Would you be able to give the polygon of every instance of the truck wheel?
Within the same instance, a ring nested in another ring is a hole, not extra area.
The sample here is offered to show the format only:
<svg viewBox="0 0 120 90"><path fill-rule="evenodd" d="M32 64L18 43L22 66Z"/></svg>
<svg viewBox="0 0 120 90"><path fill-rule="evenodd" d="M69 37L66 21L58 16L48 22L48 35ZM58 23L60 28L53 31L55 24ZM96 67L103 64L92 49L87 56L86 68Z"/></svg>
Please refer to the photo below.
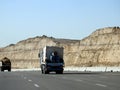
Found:
<svg viewBox="0 0 120 90"><path fill-rule="evenodd" d="M56 74L63 74L63 71L56 71Z"/></svg>
<svg viewBox="0 0 120 90"><path fill-rule="evenodd" d="M1 71L4 72L4 69L1 68Z"/></svg>
<svg viewBox="0 0 120 90"><path fill-rule="evenodd" d="M45 72L45 66L42 66L42 74L45 74L46 70Z"/></svg>
<svg viewBox="0 0 120 90"><path fill-rule="evenodd" d="M49 71L46 71L44 68L43 73L44 74L49 74Z"/></svg>
<svg viewBox="0 0 120 90"><path fill-rule="evenodd" d="M63 74L63 71L58 72L61 74Z"/></svg>
<svg viewBox="0 0 120 90"><path fill-rule="evenodd" d="M11 72L11 69L9 67L8 71Z"/></svg>
<svg viewBox="0 0 120 90"><path fill-rule="evenodd" d="M43 75L43 68L41 66L41 72Z"/></svg>
<svg viewBox="0 0 120 90"><path fill-rule="evenodd" d="M44 74L42 69L41 68L41 73Z"/></svg>
<svg viewBox="0 0 120 90"><path fill-rule="evenodd" d="M45 71L45 74L49 74L49 71Z"/></svg>

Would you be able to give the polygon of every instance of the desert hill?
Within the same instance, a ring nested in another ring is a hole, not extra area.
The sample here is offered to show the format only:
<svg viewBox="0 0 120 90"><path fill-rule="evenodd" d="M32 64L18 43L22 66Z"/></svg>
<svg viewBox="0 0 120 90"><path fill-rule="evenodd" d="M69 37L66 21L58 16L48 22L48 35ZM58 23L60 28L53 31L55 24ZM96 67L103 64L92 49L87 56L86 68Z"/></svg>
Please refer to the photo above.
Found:
<svg viewBox="0 0 120 90"><path fill-rule="evenodd" d="M64 55L65 65L68 66L120 66L120 28L118 27L106 27L108 28L103 28L99 29L94 32L89 36L81 40L80 40L60 39L52 37L48 37L44 35L42 36L37 36L33 38L29 38L21 41L16 44L10 44L9 46L2 48L0 48L0 59L1 59L6 56L7 57L11 59L13 68L38 68L39 66L39 60L38 56L39 50L40 50L45 46L49 45L50 46L60 46L64 47Z"/></svg>

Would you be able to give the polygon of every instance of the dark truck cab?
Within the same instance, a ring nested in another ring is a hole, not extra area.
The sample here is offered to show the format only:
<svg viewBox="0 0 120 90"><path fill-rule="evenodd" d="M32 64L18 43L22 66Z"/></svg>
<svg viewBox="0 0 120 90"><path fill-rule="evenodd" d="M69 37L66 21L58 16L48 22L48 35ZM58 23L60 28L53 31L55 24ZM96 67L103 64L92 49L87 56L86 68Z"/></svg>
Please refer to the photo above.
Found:
<svg viewBox="0 0 120 90"><path fill-rule="evenodd" d="M49 46L44 47L42 50L41 50L39 54L40 60L40 65L42 74L49 74L49 72L56 72L56 74L62 74L64 70L64 66L63 53L63 48L61 47Z"/></svg>
<svg viewBox="0 0 120 90"><path fill-rule="evenodd" d="M1 61L2 65L1 66L1 71L2 71L6 70L11 71L11 63L10 59L9 59L6 57L4 57Z"/></svg>

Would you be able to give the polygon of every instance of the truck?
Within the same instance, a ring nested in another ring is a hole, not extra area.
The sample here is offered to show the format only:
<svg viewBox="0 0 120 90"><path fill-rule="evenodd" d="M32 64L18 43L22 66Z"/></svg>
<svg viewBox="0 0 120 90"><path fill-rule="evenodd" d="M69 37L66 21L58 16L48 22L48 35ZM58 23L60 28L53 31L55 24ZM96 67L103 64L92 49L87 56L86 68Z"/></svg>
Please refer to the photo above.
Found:
<svg viewBox="0 0 120 90"><path fill-rule="evenodd" d="M10 73L11 69L11 63L10 59L9 59L6 57L4 57L1 61L1 66L0 67L2 72L4 72L4 70L8 70Z"/></svg>
<svg viewBox="0 0 120 90"><path fill-rule="evenodd" d="M41 50L39 51L40 65L41 70L42 74L49 74L51 72L56 72L56 74L63 74L64 68L63 52L63 49L64 51L63 47L51 46L46 46Z"/></svg>

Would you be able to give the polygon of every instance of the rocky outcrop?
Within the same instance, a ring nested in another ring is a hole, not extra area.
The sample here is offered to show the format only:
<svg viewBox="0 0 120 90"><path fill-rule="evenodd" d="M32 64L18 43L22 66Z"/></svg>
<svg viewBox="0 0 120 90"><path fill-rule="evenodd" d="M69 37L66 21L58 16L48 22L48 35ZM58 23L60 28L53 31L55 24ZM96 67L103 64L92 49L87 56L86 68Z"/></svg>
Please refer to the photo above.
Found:
<svg viewBox="0 0 120 90"><path fill-rule="evenodd" d="M4 58L2 57L7 57L11 59L12 63L12 68L38 68L40 66L39 61L38 54L41 49L46 46L58 46L62 47L60 46L66 47L68 45L74 44L78 42L78 40L61 39L56 39L52 37L48 37L44 35L42 37L36 36L38 37L31 38L21 41L16 44L11 44L8 46L4 48L1 48L0 51L0 59Z"/></svg>
<svg viewBox="0 0 120 90"><path fill-rule="evenodd" d="M0 59L6 56L7 57L11 59L12 63L12 68L38 68L39 66L39 60L38 56L39 50L40 50L45 46L49 45L50 46L60 46L64 47L64 55L65 65L68 66L107 66L120 66L120 28L118 27L107 27L109 28L105 28L99 29L94 32L89 36L83 39L84 40L79 40L61 39L57 39L52 37L48 37L44 35L42 37L36 36L38 37L31 38L21 41L16 44L11 44L8 46L0 49Z"/></svg>
<svg viewBox="0 0 120 90"><path fill-rule="evenodd" d="M80 65L83 66L87 65L88 66L102 66L100 65L105 66L120 66L120 28L118 27L113 27L115 28L108 27L110 28L106 28L100 29L96 31L86 38L80 41L80 46L78 50L79 52L75 53L79 56L76 56L80 59L75 59L77 60L73 63L76 65Z"/></svg>

